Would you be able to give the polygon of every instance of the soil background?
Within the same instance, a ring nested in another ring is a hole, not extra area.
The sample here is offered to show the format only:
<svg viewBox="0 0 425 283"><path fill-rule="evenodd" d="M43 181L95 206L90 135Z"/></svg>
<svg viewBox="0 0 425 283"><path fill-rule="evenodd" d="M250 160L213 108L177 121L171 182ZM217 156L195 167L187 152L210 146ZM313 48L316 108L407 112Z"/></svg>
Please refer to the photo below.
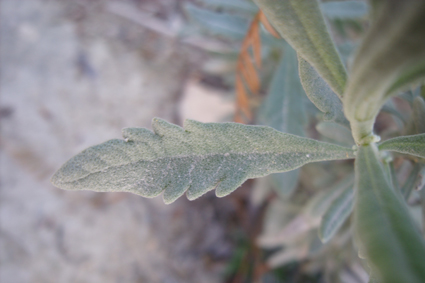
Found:
<svg viewBox="0 0 425 283"><path fill-rule="evenodd" d="M206 56L204 48L180 42L173 34L154 30L158 23L175 31L184 21L179 0L150 0L117 1L107 0L2 0L0 6L0 64L1 69L0 96L1 137L0 142L0 283L98 282L197 283L223 282L223 271L233 249L233 244L227 232L235 211L234 201L229 197L217 200L212 192L192 203L183 198L168 206L163 204L161 197L147 199L128 193L104 193L63 191L52 186L49 181L53 173L68 159L87 147L115 138L121 138L121 129L127 127L149 127L153 117L159 117L180 125L185 117L207 122L221 121L232 114L234 104L218 90L207 87L200 82L198 71Z"/></svg>

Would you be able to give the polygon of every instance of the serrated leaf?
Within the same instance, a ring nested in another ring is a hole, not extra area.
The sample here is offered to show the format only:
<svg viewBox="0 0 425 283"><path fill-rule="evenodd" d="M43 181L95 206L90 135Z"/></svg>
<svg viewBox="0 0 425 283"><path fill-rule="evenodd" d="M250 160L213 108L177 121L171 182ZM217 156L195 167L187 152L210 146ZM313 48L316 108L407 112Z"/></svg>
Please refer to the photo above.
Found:
<svg viewBox="0 0 425 283"><path fill-rule="evenodd" d="M309 63L300 56L298 56L299 66L299 74L303 88L304 88L305 92L312 103L321 111L325 114L324 118L328 121L334 121L343 125L349 127L349 122L344 116L342 103L336 94L332 90L329 86Z"/></svg>
<svg viewBox="0 0 425 283"><path fill-rule="evenodd" d="M389 97L409 88L413 84L425 81L425 1L410 0L400 1L392 1L376 0L372 2L374 8L372 13L374 21L357 52L350 74L343 100L345 114L350 122L356 142L360 144L368 143L373 137L373 125L380 108Z"/></svg>
<svg viewBox="0 0 425 283"><path fill-rule="evenodd" d="M297 55L294 49L286 43L283 55L275 72L269 88L268 94L261 107L259 113L259 124L270 126L282 132L293 134L299 136L305 136L304 128L306 123L306 116L303 104L304 92L302 88L298 74L298 68ZM274 174L271 177L273 184L279 194L286 196L292 193L298 182L299 170L297 169L289 172Z"/></svg>
<svg viewBox="0 0 425 283"><path fill-rule="evenodd" d="M337 142L345 146L351 146L355 144L350 130L340 124L335 123L331 122L321 122L315 126L318 132L324 136Z"/></svg>
<svg viewBox="0 0 425 283"><path fill-rule="evenodd" d="M365 17L368 13L368 6L366 2L358 1L335 1L329 2L321 3L320 7L324 15L329 18L334 19L356 19Z"/></svg>
<svg viewBox="0 0 425 283"><path fill-rule="evenodd" d="M410 216L406 204L396 194L388 182L381 162L380 162L375 144L371 144L367 146L360 146L356 156L355 167L356 174L355 189L354 227L355 237L359 250L359 256L366 260L373 278L382 283L397 283L401 282L418 283L425 281L425 243L414 222Z"/></svg>
<svg viewBox="0 0 425 283"><path fill-rule="evenodd" d="M215 12L205 9L199 7L188 2L184 6L185 10L191 18L200 24L204 28L213 34L225 36L234 39L242 39L244 38L249 26L249 22L246 18L239 16L230 14Z"/></svg>
<svg viewBox="0 0 425 283"><path fill-rule="evenodd" d="M56 186L64 189L77 190L85 189L104 192L119 191L127 191L146 197L154 197L164 192L163 198L166 203L171 203L186 192L189 199L194 199L215 188L217 196L224 196L232 192L247 179L260 177L275 173L293 170L309 162L353 158L351 149L279 132L269 127L250 126L234 123L202 123L190 120L186 120L184 129L155 117L152 123L153 132L143 128L128 128L123 130L123 135L126 140L111 140L104 143L87 149L69 160L56 172L50 181Z"/></svg>
<svg viewBox="0 0 425 283"><path fill-rule="evenodd" d="M420 157L425 158L425 134L417 134L419 135L402 136L394 138L389 139L379 144L379 149L382 150L394 151L397 152L416 156Z"/></svg>
<svg viewBox="0 0 425 283"><path fill-rule="evenodd" d="M342 97L346 81L346 71L327 29L326 25L317 0L283 0L279 1L273 0L257 0L255 1L276 29L287 42L307 61L312 65L338 96Z"/></svg>
<svg viewBox="0 0 425 283"><path fill-rule="evenodd" d="M329 241L337 232L350 215L353 209L354 195L353 187L351 186L344 190L344 191L339 197L334 200L322 218L322 220L319 229L319 236L322 242L325 243Z"/></svg>

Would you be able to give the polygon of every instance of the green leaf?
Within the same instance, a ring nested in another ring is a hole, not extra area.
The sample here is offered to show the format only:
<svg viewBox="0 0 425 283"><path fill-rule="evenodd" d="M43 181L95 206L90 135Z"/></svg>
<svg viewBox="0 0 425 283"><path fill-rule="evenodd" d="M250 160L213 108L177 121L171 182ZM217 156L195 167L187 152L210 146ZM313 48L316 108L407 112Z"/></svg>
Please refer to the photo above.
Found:
<svg viewBox="0 0 425 283"><path fill-rule="evenodd" d="M283 55L275 72L267 96L260 109L258 119L260 124L272 127L279 131L292 134L299 136L305 136L304 128L306 124L306 117L305 110L303 105L304 101L304 92L302 88L298 74L298 69L297 54L290 45L286 44L283 51ZM289 172L274 174L271 177L273 184L279 194L286 196L292 193L298 182L299 170L297 169Z"/></svg>
<svg viewBox="0 0 425 283"><path fill-rule="evenodd" d="M322 220L319 229L319 236L322 242L325 243L329 241L336 233L341 227L351 214L353 208L354 196L353 186L350 186L344 190L344 191L339 197L334 200L322 218Z"/></svg>
<svg viewBox="0 0 425 283"><path fill-rule="evenodd" d="M204 123L186 120L184 129L160 119L154 118L152 124L153 132L143 128L128 128L123 130L124 140L111 140L104 143L87 149L66 162L50 180L54 185L63 189L78 190L85 189L104 192L125 191L148 197L154 197L164 192L163 198L166 203L171 203L187 191L187 197L192 200L215 188L217 196L224 196L232 192L247 179L260 177L275 173L293 170L309 162L353 158L351 149L279 132L269 127L259 126L250 126L234 123Z"/></svg>
<svg viewBox="0 0 425 283"><path fill-rule="evenodd" d="M389 97L409 88L414 84L425 81L425 1L410 0L400 1L373 0L372 3L374 8L373 12L374 20L357 53L350 73L350 77L344 95L343 103L346 116L350 122L355 140L359 144L365 144L374 140L373 133L373 127L375 119L381 107Z"/></svg>
<svg viewBox="0 0 425 283"><path fill-rule="evenodd" d="M349 122L344 116L342 103L336 94L332 90L329 86L309 63L300 56L298 56L299 66L299 75L305 92L312 103L321 111L325 114L325 120L330 121L334 121L349 127Z"/></svg>
<svg viewBox="0 0 425 283"><path fill-rule="evenodd" d="M368 8L367 3L359 1L342 1L340 2L336 1L331 2L325 2L320 5L322 11L325 16L332 19L355 19L362 18L366 16L368 12Z"/></svg>
<svg viewBox="0 0 425 283"><path fill-rule="evenodd" d="M333 42L329 34L322 14L317 0L282 0L278 1L274 0L254 0L276 29L287 42L307 61L312 65L338 96L342 97L347 77L345 68L340 58Z"/></svg>
<svg viewBox="0 0 425 283"><path fill-rule="evenodd" d="M397 152L416 156L420 157L425 158L425 134L417 134L419 135L402 136L390 139L387 140L379 144L379 149L382 150L394 151Z"/></svg>
<svg viewBox="0 0 425 283"><path fill-rule="evenodd" d="M240 16L223 13L215 12L206 9L200 8L194 5L187 1L184 6L185 10L191 18L200 24L205 29L213 34L225 36L234 39L243 39L248 31L249 23L247 19Z"/></svg>
<svg viewBox="0 0 425 283"><path fill-rule="evenodd" d="M379 159L377 148L373 143L367 146L360 146L357 155L355 163L356 178L355 183L356 193L355 191L354 227L355 237L359 250L359 256L366 260L372 276L378 283L398 283L403 282L420 283L425 281L425 243L414 222L410 216L406 204L395 193L388 183L382 164Z"/></svg>
<svg viewBox="0 0 425 283"><path fill-rule="evenodd" d="M324 136L337 142L342 145L347 146L351 146L355 144L350 130L340 124L335 123L331 122L321 122L315 126L318 132Z"/></svg>

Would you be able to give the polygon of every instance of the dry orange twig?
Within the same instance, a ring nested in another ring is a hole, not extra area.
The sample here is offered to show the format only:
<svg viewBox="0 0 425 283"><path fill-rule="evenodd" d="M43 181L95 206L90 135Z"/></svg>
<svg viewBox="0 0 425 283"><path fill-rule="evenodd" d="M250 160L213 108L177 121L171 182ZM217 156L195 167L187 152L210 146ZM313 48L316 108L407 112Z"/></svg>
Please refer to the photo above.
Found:
<svg viewBox="0 0 425 283"><path fill-rule="evenodd" d="M261 67L262 63L261 56L261 50L260 23L264 26L266 30L276 37L280 36L270 24L262 11L259 11L254 18L242 43L241 51L238 58L235 87L236 89L236 111L234 121L240 123L247 122L251 122L253 118L252 109L252 101L258 96L260 88L260 80L258 75L258 71Z"/></svg>

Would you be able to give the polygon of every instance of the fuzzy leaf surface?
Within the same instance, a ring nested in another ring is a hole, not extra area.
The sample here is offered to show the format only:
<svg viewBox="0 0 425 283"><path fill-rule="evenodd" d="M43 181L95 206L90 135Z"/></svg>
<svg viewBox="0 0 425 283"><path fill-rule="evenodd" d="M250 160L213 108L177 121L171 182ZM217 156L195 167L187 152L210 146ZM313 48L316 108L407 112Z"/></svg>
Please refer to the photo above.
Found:
<svg viewBox="0 0 425 283"><path fill-rule="evenodd" d="M275 28L281 35L300 55L303 58L310 63L330 86L337 95L342 97L347 77L344 65L329 34L317 0L283 0L279 1L273 0L254 0L265 14Z"/></svg>
<svg viewBox="0 0 425 283"><path fill-rule="evenodd" d="M321 111L325 114L325 120L330 121L334 121L343 125L349 127L349 122L344 116L342 103L338 96L334 93L330 87L323 79L315 69L315 68L300 56L298 56L299 68L299 76L301 80L302 85L308 97L313 104Z"/></svg>
<svg viewBox="0 0 425 283"><path fill-rule="evenodd" d="M350 187L346 188L340 196L334 200L328 209L323 216L319 229L319 236L323 243L328 242L334 236L344 223L350 215L352 211L353 207L354 199L354 192L352 184Z"/></svg>
<svg viewBox="0 0 425 283"><path fill-rule="evenodd" d="M218 197L231 193L247 179L265 176L274 173L290 171L310 162L353 158L353 152L347 148L279 132L269 127L244 125L235 123L201 123L187 119L183 128L155 117L152 123L153 132L143 128L128 128L123 130L124 140L111 140L87 149L69 160L55 173L51 180L54 185L60 188L74 190L91 190L103 192L122 191L131 192L146 197L154 197L164 192L163 198L166 203L171 203L186 192L189 199L194 199L215 188Z"/></svg>
<svg viewBox="0 0 425 283"><path fill-rule="evenodd" d="M419 135L402 136L394 138L389 139L379 144L379 149L382 150L394 151L397 152L416 156L420 157L425 158L425 134L417 134Z"/></svg>
<svg viewBox="0 0 425 283"><path fill-rule="evenodd" d="M346 116L350 122L356 142L360 144L367 144L373 136L373 125L377 114L384 103L389 97L409 88L414 84L425 81L425 1L421 0L389 1L376 0L371 1L373 8L372 13L373 21L372 25L358 50L350 73L350 77L344 95L343 103Z"/></svg>
<svg viewBox="0 0 425 283"><path fill-rule="evenodd" d="M272 127L279 131L303 137L305 134L304 128L306 123L306 115L303 103L304 93L298 74L298 68L297 55L294 49L290 45L285 44L282 57L272 79L268 94L259 112L259 122L264 125ZM297 184L299 175L299 170L297 169L289 172L274 174L271 177L274 186L277 190L279 194L286 195L290 194Z"/></svg>
<svg viewBox="0 0 425 283"><path fill-rule="evenodd" d="M355 167L356 176L355 181L354 231L359 251L359 256L365 260L370 270L372 278L381 283L396 283L403 282L416 283L425 282L425 243L416 225L409 214L408 209L402 198L398 197L387 180L382 163L379 159L378 153L375 143L365 146L360 146L356 156Z"/></svg>

